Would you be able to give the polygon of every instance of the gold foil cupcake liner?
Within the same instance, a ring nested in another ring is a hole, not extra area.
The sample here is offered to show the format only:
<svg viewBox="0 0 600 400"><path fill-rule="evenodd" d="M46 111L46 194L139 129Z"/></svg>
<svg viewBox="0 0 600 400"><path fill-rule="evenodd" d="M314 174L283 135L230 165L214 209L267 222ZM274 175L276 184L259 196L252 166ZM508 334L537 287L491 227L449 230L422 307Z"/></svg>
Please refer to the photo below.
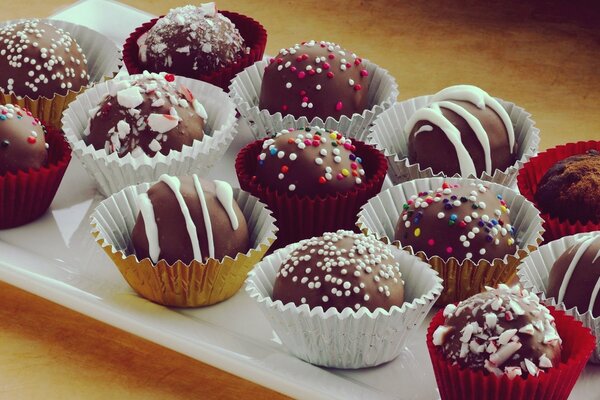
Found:
<svg viewBox="0 0 600 400"><path fill-rule="evenodd" d="M516 242L519 248L515 254L508 254L502 259L498 258L491 261L449 258L445 259L437 255L427 254L421 251L415 252L411 246L403 246L400 241L394 239L396 225L402 211L402 207L412 195L441 187L444 182L451 184L477 182L482 181L476 179L458 178L424 178L402 183L380 193L363 206L358 215L357 225L364 234L374 234L377 238L414 254L430 265L444 281L444 289L438 301L438 306L463 300L484 290L484 286L495 286L500 283L510 283L515 277L518 264L541 243L543 231L542 220L533 204L513 190L505 186L489 182L483 183L496 193L501 195L510 209L511 222L516 232Z"/></svg>
<svg viewBox="0 0 600 400"><path fill-rule="evenodd" d="M162 305L181 307L194 307L210 305L226 300L235 294L243 284L249 271L260 261L276 238L277 229L270 210L255 197L239 189L234 189L234 198L247 220L250 231L251 250L243 254L239 253L233 258L227 256L221 260L210 259L205 263L195 260L188 264L178 261L172 265L162 260L155 264L148 258L140 260L135 256L131 243L131 234L139 211L136 200L139 194L146 192L153 184L145 183L140 185L127 187L100 203L91 215L92 235L117 267L127 282L140 296Z"/></svg>

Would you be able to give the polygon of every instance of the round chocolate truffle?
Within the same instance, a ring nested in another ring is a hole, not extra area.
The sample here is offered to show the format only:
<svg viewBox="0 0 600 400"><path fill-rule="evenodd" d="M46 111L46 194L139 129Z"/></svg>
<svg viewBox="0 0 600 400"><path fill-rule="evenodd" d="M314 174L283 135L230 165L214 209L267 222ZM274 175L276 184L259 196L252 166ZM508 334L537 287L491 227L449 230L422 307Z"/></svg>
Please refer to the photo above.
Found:
<svg viewBox="0 0 600 400"><path fill-rule="evenodd" d="M53 27L50 23L33 19L22 21L4 26L0 30L0 90L6 93L13 93L17 96L35 99L41 96L52 99L56 94L65 95L69 90L78 91L89 84L89 78L86 58L80 47L67 31Z"/></svg>
<svg viewBox="0 0 600 400"><path fill-rule="evenodd" d="M512 122L507 112L499 102L478 87L467 85L458 85L444 89L433 96L429 105L416 111L409 119L404 129L408 135L408 157L411 163L420 163L421 169L432 168L434 173L443 173L447 176L458 174L464 177L472 176L479 177L484 172L491 176L496 169L504 171L515 163L517 146Z"/></svg>
<svg viewBox="0 0 600 400"><path fill-rule="evenodd" d="M566 220L586 222L591 221L600 222L600 152L596 150L589 150L585 153L568 157L554 164L543 176L538 185L534 198L541 211L546 212L551 216Z"/></svg>
<svg viewBox="0 0 600 400"><path fill-rule="evenodd" d="M219 260L227 256L234 258L239 253L246 253L249 248L249 231L245 217L234 199L231 186L223 181L206 181L195 175L180 178L164 175L147 192L139 196L138 203L140 211L131 235L133 246L138 259L150 258L154 263L164 260L171 265L179 260L189 265L193 260L205 262L210 258Z"/></svg>
<svg viewBox="0 0 600 400"><path fill-rule="evenodd" d="M273 114L280 112L284 115L290 114L297 118L303 116L311 120L317 116L324 121L329 117L339 120L341 116L350 116L356 113L362 113L368 106L368 87L369 83L368 72L362 60L353 53L333 43L309 41L280 51L265 69L262 82L258 108L267 110Z"/></svg>
<svg viewBox="0 0 600 400"><path fill-rule="evenodd" d="M395 230L395 240L399 240L403 246L411 246L415 252L423 251L428 257L439 256L445 259L453 257L460 261L467 259L477 261L481 259L491 261L496 258L503 258L507 255L515 254L517 250L514 237L515 233L509 218L510 211L505 201L482 183L466 182L459 185L444 183L441 188L413 195L404 206Z"/></svg>
<svg viewBox="0 0 600 400"><path fill-rule="evenodd" d="M217 11L214 3L209 3L198 7L192 5L171 9L168 14L158 20L150 30L138 40L140 62L150 70L159 72L166 71L184 76L196 76L200 74L207 74L234 63L244 53L244 41L235 25L226 17Z"/></svg>
<svg viewBox="0 0 600 400"><path fill-rule="evenodd" d="M578 242L570 247L555 261L549 274L548 287L546 293L548 297L554 297L558 303L564 302L567 309L574 307L582 314L591 311L594 317L600 316L600 297L598 293L600 289L600 235L584 235Z"/></svg>
<svg viewBox="0 0 600 400"><path fill-rule="evenodd" d="M283 263L277 274L272 293L272 299L297 305L307 304L310 308L321 307L325 310L333 307L340 312L347 307L357 311L363 307L372 312L379 308L388 310L393 306L401 306L404 301L404 283L399 268L399 263L395 260L389 247L372 236L367 236L349 231L341 230L299 242L298 246Z"/></svg>
<svg viewBox="0 0 600 400"><path fill-rule="evenodd" d="M0 176L10 172L15 173L20 170L26 171L30 168L37 169L45 165L47 158L47 150L48 146L45 141L45 134L44 129L40 122L32 116L31 112L25 110L16 105L9 104L5 105L0 105Z"/></svg>
<svg viewBox="0 0 600 400"><path fill-rule="evenodd" d="M516 286L511 288L501 283L497 289L490 288L485 292L473 296L455 305L450 303L444 310L445 323L436 329L433 335L433 344L437 346L447 360L464 368L471 368L500 376L506 374L510 378L532 376L536 376L543 370L557 366L561 359L561 340L556 329L554 319L547 308L539 303L538 297Z"/></svg>
<svg viewBox="0 0 600 400"><path fill-rule="evenodd" d="M145 72L142 76L136 76L116 82L109 93L102 99L99 105L90 111L90 121L84 135L85 142L99 150L104 149L109 154L115 152L121 157L129 153L136 157L145 154L152 157L158 153L167 155L172 150L180 151L184 145L192 145L194 140L202 140L207 116L205 109L185 86L175 86L173 75L163 73L159 74Z"/></svg>
<svg viewBox="0 0 600 400"><path fill-rule="evenodd" d="M353 153L355 148L351 140L344 137L337 132L317 127L308 128L290 131L284 130L276 134L273 138L265 140L262 147L262 151L258 156L258 165L255 176L258 182L274 190L296 194L300 196L323 196L351 190L356 187L363 184L365 172L362 166L362 159Z"/></svg>

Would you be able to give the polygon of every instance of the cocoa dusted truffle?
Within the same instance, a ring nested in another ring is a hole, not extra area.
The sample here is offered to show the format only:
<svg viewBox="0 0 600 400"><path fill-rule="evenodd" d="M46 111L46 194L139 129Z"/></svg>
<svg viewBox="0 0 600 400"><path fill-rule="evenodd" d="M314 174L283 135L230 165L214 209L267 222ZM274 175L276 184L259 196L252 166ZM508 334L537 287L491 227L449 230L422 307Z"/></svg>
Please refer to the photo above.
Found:
<svg viewBox="0 0 600 400"><path fill-rule="evenodd" d="M368 87L369 83L368 72L362 60L353 53L334 43L309 41L280 51L278 55L270 61L264 72L259 101L259 108L267 110L273 114L280 112L284 115L290 114L297 118L304 116L311 120L317 116L324 121L329 117L339 120L341 116L350 116L356 113L362 113L368 106Z"/></svg>
<svg viewBox="0 0 600 400"><path fill-rule="evenodd" d="M408 143L408 157L411 163L420 163L421 169L432 168L434 173L443 173L447 176L458 174L464 177L472 176L479 177L484 172L491 176L496 169L504 171L515 163L517 147L512 122L505 108L495 99L479 88L471 85L456 85L442 90L433 96L428 106L418 110L410 117L404 129L409 134Z"/></svg>
<svg viewBox="0 0 600 400"><path fill-rule="evenodd" d="M245 253L249 248L249 231L245 217L234 199L231 186L223 181L208 181L201 179L196 175L180 178L163 175L156 184L138 198L139 213L131 236L136 255L140 260L148 257L155 263L162 259L171 265L179 260L187 264L195 260L206 262L207 258L221 259L227 256L235 258L238 253Z"/></svg>
<svg viewBox="0 0 600 400"><path fill-rule="evenodd" d="M48 156L47 152L48 146L45 140L45 134L44 129L40 122L32 116L31 112L25 110L16 105L9 104L5 105L0 105L0 175L4 175L8 172L26 171L30 168L37 169L45 165Z"/></svg>
<svg viewBox="0 0 600 400"><path fill-rule="evenodd" d="M117 152L120 158L130 153L135 157L145 154L152 157L158 153L167 155L172 150L180 151L184 145L192 145L194 140L202 140L207 116L205 109L185 86L175 86L173 75L163 73L159 74L145 72L142 76L136 76L116 82L109 93L103 98L98 106L90 111L90 122L84 134L84 141L99 150L103 149L110 153Z"/></svg>
<svg viewBox="0 0 600 400"><path fill-rule="evenodd" d="M89 84L89 78L86 58L80 47L67 31L53 27L50 23L33 19L17 22L0 28L0 90L6 93L13 93L17 96L35 99L41 96L51 99L55 94L64 95L70 90L77 91Z"/></svg>
<svg viewBox="0 0 600 400"><path fill-rule="evenodd" d="M182 7L171 9L168 14L158 20L154 26L138 40L140 62L150 70L159 72L166 71L184 76L193 76L210 73L235 62L244 52L244 41L235 25L226 17L218 12L214 3L208 3L198 7L190 5Z"/></svg>
<svg viewBox="0 0 600 400"><path fill-rule="evenodd" d="M272 295L273 300L279 300L286 304L291 302L298 306L306 303L310 308L321 307L325 310L333 307L339 312L348 307L356 311L364 307L372 312L379 308L388 310L393 306L401 306L404 301L404 285L398 264L388 246L371 236L367 236L349 231L340 230L332 233L326 233L321 237L316 237L299 242L299 247L290 254L277 273Z"/></svg>
<svg viewBox="0 0 600 400"><path fill-rule="evenodd" d="M568 220L585 222L590 221L600 222L600 152L596 150L589 150L585 153L568 157L554 164L544 175L538 185L534 198L541 211L550 214L550 216Z"/></svg>
<svg viewBox="0 0 600 400"><path fill-rule="evenodd" d="M444 183L441 188L413 195L404 206L395 230L395 239L400 241L403 246L411 246L415 252L423 251L428 257L439 256L445 259L453 257L459 260L470 259L476 261L480 259L491 261L496 258L503 258L507 255L515 254L517 250L514 237L515 233L509 218L510 211L505 201L482 183L466 182L460 185Z"/></svg>
<svg viewBox="0 0 600 400"><path fill-rule="evenodd" d="M558 303L564 302L567 309L576 307L581 314L591 311L594 317L600 316L600 297L598 293L600 289L600 235L586 235L575 244L568 248L554 263L549 275L548 288L546 292L548 297L554 297Z"/></svg>
<svg viewBox="0 0 600 400"><path fill-rule="evenodd" d="M554 319L547 308L539 303L538 297L517 286L511 288L501 283L497 289L491 288L464 301L446 306L443 313L446 322L437 328L433 335L433 344L438 347L446 359L464 368L476 369L499 376L506 374L509 378L535 376L549 368L556 367L561 359L561 340L556 329Z"/></svg>
<svg viewBox="0 0 600 400"><path fill-rule="evenodd" d="M265 140L257 161L259 165L256 171L256 178L259 182L272 189L296 194L300 196L307 195L311 196L332 194L350 190L363 183L365 172L362 166L362 159L354 153L355 147L350 139L345 138L338 132L316 127L290 131L284 130L276 134L273 138Z"/></svg>

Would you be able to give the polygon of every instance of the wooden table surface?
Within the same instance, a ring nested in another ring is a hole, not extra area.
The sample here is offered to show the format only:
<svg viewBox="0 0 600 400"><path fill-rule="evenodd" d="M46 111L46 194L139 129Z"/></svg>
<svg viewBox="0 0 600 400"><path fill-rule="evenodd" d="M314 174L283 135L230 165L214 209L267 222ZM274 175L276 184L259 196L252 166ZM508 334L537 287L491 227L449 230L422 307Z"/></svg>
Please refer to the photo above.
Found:
<svg viewBox="0 0 600 400"><path fill-rule="evenodd" d="M386 68L396 77L400 90L400 99L432 93L451 84L466 83L478 85L493 95L519 104L532 113L542 136L542 149L570 141L600 138L600 15L593 2L553 2L531 1L524 4L518 1L477 2L405 1L314 1L223 0L218 3L219 8L243 13L261 21L269 33L268 54L303 40L320 39L335 41ZM282 398L279 394L64 308L0 282L0 372L0 399L103 399L107 398L152 399L228 398L245 399ZM71 3L67 0L29 0L0 8L0 18L44 17ZM123 2L154 14L163 14L171 7L188 3L180 0L127 0Z"/></svg>

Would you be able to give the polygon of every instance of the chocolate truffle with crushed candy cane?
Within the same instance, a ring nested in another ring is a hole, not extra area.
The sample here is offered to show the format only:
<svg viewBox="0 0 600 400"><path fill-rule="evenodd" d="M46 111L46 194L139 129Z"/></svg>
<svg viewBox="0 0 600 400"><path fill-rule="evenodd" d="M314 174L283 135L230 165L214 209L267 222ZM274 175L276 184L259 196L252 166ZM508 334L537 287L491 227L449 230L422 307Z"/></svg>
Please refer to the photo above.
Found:
<svg viewBox="0 0 600 400"><path fill-rule="evenodd" d="M445 259L453 257L459 260L470 259L476 261L480 259L491 261L496 258L503 258L507 255L515 254L517 250L514 228L511 224L509 216L510 211L505 201L482 183L478 183L465 181L462 185L444 183L441 188L413 195L403 206L403 210L397 223L394 240L399 240L403 246L411 246L415 252L423 251L428 257L439 256Z"/></svg>
<svg viewBox="0 0 600 400"><path fill-rule="evenodd" d="M362 166L362 159L352 152L356 149L351 140L344 137L337 132L318 127L308 127L303 129L290 131L284 130L278 133L272 138L264 141L262 151L257 157L258 166L255 177L259 182L272 189L301 196L306 195L310 196L332 194L350 190L363 183L365 172Z"/></svg>
<svg viewBox="0 0 600 400"><path fill-rule="evenodd" d="M130 153L135 157L145 154L152 157L158 153L167 154L172 150L180 151L184 145L191 145L194 140L202 140L204 136L203 129L208 118L205 109L185 86L175 86L173 75L163 73L159 74L146 72L142 75L114 82L110 92L103 98L99 105L90 111L90 121L83 137L86 143L92 145L98 150L103 149L110 153L117 153L120 158Z"/></svg>
<svg viewBox="0 0 600 400"><path fill-rule="evenodd" d="M510 378L529 375L536 376L542 371L557 366L561 359L561 340L556 329L553 318L547 308L539 303L538 297L517 286L511 288L501 283L496 289L487 287L487 291L476 295L455 305L447 305L444 311L445 322L436 329L433 335L433 344L438 347L446 359L463 367L481 370L499 376L505 373Z"/></svg>
<svg viewBox="0 0 600 400"><path fill-rule="evenodd" d="M372 236L367 236L349 231L339 230L322 236L301 241L298 248L291 253L279 270L274 284L272 296L273 300L279 300L286 304L291 302L298 306L306 303L310 308L321 307L325 310L333 307L340 312L348 307L356 311L363 307L371 311L381 308L388 310L393 306L401 306L404 301L404 285L398 264L388 246Z"/></svg>

